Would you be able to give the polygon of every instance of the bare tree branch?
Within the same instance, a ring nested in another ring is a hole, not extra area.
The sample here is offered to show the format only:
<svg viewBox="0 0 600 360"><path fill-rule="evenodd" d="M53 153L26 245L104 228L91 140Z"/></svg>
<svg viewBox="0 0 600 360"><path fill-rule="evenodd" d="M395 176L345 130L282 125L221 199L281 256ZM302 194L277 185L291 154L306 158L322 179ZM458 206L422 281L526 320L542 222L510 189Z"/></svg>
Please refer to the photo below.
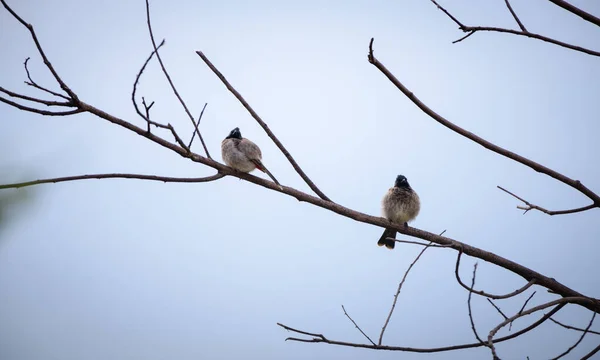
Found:
<svg viewBox="0 0 600 360"><path fill-rule="evenodd" d="M18 109L25 111L39 114L47 116L64 116L78 114L84 111L80 109L76 109L67 111L51 111L43 110L26 106L12 101L7 99L0 96L0 102L3 102Z"/></svg>
<svg viewBox="0 0 600 360"><path fill-rule="evenodd" d="M376 345L375 344L371 339L356 323L350 316L346 311L346 310L342 304L341 306L345 315L355 326L365 338L367 338L372 345Z"/></svg>
<svg viewBox="0 0 600 360"><path fill-rule="evenodd" d="M580 9L580 8L574 6L566 1L562 0L549 0L549 1L562 8L580 17L585 20L594 24L597 26L600 26L600 18L597 17Z"/></svg>
<svg viewBox="0 0 600 360"><path fill-rule="evenodd" d="M73 104L71 102L67 102L51 101L32 97L16 93L6 89L0 86L0 92L3 92L12 97L21 99L46 105L47 106L56 106L69 107L73 107Z"/></svg>
<svg viewBox="0 0 600 360"><path fill-rule="evenodd" d="M489 298L487 298L487 300L497 311L504 319L506 319L508 318L496 304Z"/></svg>
<svg viewBox="0 0 600 360"><path fill-rule="evenodd" d="M168 182L181 183L191 183L208 182L220 179L226 174L218 173L209 177L191 178L173 177L153 175L134 174L124 173L107 173L105 174L97 174L81 175L42 179L32 181L9 184L0 184L0 189L21 188L36 185L51 183L55 183L93 179L114 179L114 178L159 181L166 183Z"/></svg>
<svg viewBox="0 0 600 360"><path fill-rule="evenodd" d="M304 172L284 146L269 128L268 126L253 109L242 96L227 80L224 76L201 51L195 51L205 63L222 82L226 87L240 102L263 129L288 160L295 170L311 189L322 199L327 201L331 201L312 181Z"/></svg>
<svg viewBox="0 0 600 360"><path fill-rule="evenodd" d="M586 297L564 297L534 307L508 318L502 322L494 328L489 332L487 342L488 342L488 346L491 350L494 359L499 359L495 349L494 342L493 338L498 331L503 327L510 323L519 318L533 313L544 309L551 306L562 304L571 303L575 303L581 305L595 301Z"/></svg>
<svg viewBox="0 0 600 360"><path fill-rule="evenodd" d="M484 147L498 154L520 163L534 170L545 174L577 190L592 200L596 207L600 207L600 196L595 193L582 184L579 180L572 179L560 173L522 156L507 150L488 141L454 124L438 114L426 105L418 98L393 75L373 54L373 43L374 39L372 37L369 47L369 54L368 56L369 62L382 72L398 89L426 114L442 125Z"/></svg>
<svg viewBox="0 0 600 360"><path fill-rule="evenodd" d="M30 59L28 56L23 63L26 73L27 77L29 81L25 81L25 84L31 86L40 90L48 93L57 97L60 97L66 100L70 101L72 100L68 97L64 95L50 90L37 84L32 78L30 74L28 66L28 62Z"/></svg>
<svg viewBox="0 0 600 360"><path fill-rule="evenodd" d="M512 8L511 4L510 4L509 0L505 0L505 3L508 9L520 28L523 32L528 32L527 30L518 17Z"/></svg>
<svg viewBox="0 0 600 360"><path fill-rule="evenodd" d="M419 253L414 260L409 266L405 272L402 279L399 284L393 300L391 308L382 328L381 332L379 336L378 345L382 345L382 339L393 313L400 293L409 273L413 267L423 254L429 247L432 244L430 243L423 248Z"/></svg>
<svg viewBox="0 0 600 360"><path fill-rule="evenodd" d="M289 331L313 337L312 339L303 339L291 337L286 338L285 340L314 343L324 343L343 346L372 349L375 350L386 350L401 351L421 353L432 353L459 350L484 346L482 343L473 343L456 345L443 347L429 348L420 348L397 346L375 345L368 344L352 343L327 339L321 334L316 334L295 329L277 322L277 325ZM566 305L566 302L560 304L555 307L547 314L526 328L512 334L495 340L494 343L500 343L517 337L534 329L543 323Z"/></svg>
<svg viewBox="0 0 600 360"><path fill-rule="evenodd" d="M459 284L464 288L471 293L473 293L490 298L495 299L505 299L513 297L523 292L536 283L536 279L532 278L528 283L519 289L507 294L501 295L495 295L479 290L475 290L471 287L468 286L461 281L459 274L460 260L463 252L459 250L456 263L455 270L455 276Z"/></svg>
<svg viewBox="0 0 600 360"><path fill-rule="evenodd" d="M565 351L556 357L551 360L557 360L561 358L569 353L580 344L583 339L588 332L592 325L597 314L596 312L593 312L591 319L587 326L577 341L570 347Z"/></svg>
<svg viewBox="0 0 600 360"><path fill-rule="evenodd" d="M468 291L468 298L467 302L468 306L468 313L472 331L477 341L483 345L486 345L480 337L476 329L472 313L471 300L473 291ZM471 288L473 288L475 284L477 267L477 263L475 263L473 269Z"/></svg>
<svg viewBox="0 0 600 360"><path fill-rule="evenodd" d="M165 43L165 39L164 38L158 46L157 46L156 50L153 50L146 60L136 76L133 86L131 99L134 107L138 115L148 122L148 131L150 131L150 125L151 123L149 117L149 110L153 103L146 108L145 114L141 112L137 104L136 98L137 86L144 71L150 61L157 52ZM143 100L144 104L145 106L145 100ZM157 126L159 125L153 124L151 124Z"/></svg>
<svg viewBox="0 0 600 360"><path fill-rule="evenodd" d="M199 133L199 129L198 128L201 120L203 116L205 110L207 106L207 104L206 102L198 118L198 121L193 123L196 130L196 132L193 132L188 147L190 149L194 139L196 133Z"/></svg>
<svg viewBox="0 0 600 360"><path fill-rule="evenodd" d="M538 34L527 31L521 31L503 28L482 26L466 26L459 21L444 8L438 4L435 0L431 0L435 5L459 26L459 29L466 33L470 33L462 39L452 42L456 43L460 41L478 31L483 31L505 33L507 33L532 38L546 42L572 50L588 54L594 56L600 56L600 52L574 45Z"/></svg>
<svg viewBox="0 0 600 360"><path fill-rule="evenodd" d="M18 21L25 27L29 30L31 37L35 44L38 51L44 62L46 66L52 74L54 78L60 86L62 90L66 92L71 100L76 104L77 104L79 100L75 93L65 84L56 71L48 59L39 42L35 32L33 26L24 21L20 16L9 7L5 0L0 0L0 1L7 11Z"/></svg>
<svg viewBox="0 0 600 360"><path fill-rule="evenodd" d="M579 331L582 332L587 331L584 329L572 326L562 323L557 320L553 318L549 318L550 321L566 329ZM599 335L600 335L600 332L588 329L588 331L587 332L592 334Z"/></svg>
<svg viewBox="0 0 600 360"><path fill-rule="evenodd" d="M590 352L581 358L581 360L585 360L589 359L599 351L600 351L600 344Z"/></svg>
<svg viewBox="0 0 600 360"><path fill-rule="evenodd" d="M562 210L556 211L548 210L533 204L500 186L496 186L501 190L511 195L521 201L527 205L526 207L521 206L517 206L518 209L524 210L524 215L529 211L534 209L542 212L552 216L557 215L569 214L586 211L595 208L599 206L595 204L592 204L582 207L566 210Z"/></svg>
<svg viewBox="0 0 600 360"><path fill-rule="evenodd" d="M179 94L168 73L160 55L158 51L158 48L154 39L150 17L149 2L150 1L146 0L146 14L147 22L149 33L155 54L163 72L170 85L173 92L181 104L184 109L190 120L194 126L198 136L202 144L207 157L211 159L211 157L204 141L201 134L195 125L195 121L193 116L189 110L187 106Z"/></svg>

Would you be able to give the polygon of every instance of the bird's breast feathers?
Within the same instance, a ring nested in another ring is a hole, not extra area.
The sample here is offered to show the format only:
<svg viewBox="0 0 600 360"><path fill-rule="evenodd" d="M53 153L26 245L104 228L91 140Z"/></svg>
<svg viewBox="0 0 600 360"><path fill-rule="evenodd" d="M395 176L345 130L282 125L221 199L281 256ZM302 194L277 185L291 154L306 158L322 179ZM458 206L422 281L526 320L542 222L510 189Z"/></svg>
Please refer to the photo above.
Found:
<svg viewBox="0 0 600 360"><path fill-rule="evenodd" d="M416 192L409 188L408 189L393 187L388 190L382 201L382 208L383 216L394 222L402 224L411 221L418 215L420 208L420 200Z"/></svg>

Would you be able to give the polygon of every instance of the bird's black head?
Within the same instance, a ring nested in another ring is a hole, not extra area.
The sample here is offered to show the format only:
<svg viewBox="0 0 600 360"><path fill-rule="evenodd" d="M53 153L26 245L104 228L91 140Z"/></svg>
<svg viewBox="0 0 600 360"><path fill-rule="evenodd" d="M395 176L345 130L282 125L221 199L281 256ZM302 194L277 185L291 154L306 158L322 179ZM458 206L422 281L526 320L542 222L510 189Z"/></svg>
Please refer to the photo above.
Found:
<svg viewBox="0 0 600 360"><path fill-rule="evenodd" d="M227 139L233 138L240 139L242 138L242 136L240 131L238 127L237 127L233 129L226 138Z"/></svg>
<svg viewBox="0 0 600 360"><path fill-rule="evenodd" d="M394 186L400 188L410 188L410 186L408 182L406 177L402 175L398 175L395 181L395 182Z"/></svg>

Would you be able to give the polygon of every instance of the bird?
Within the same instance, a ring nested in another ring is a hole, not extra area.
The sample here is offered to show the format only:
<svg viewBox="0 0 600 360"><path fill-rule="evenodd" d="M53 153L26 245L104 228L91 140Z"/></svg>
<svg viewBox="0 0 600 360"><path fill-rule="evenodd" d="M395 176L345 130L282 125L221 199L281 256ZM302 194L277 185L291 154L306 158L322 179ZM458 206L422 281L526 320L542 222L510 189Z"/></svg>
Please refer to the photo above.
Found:
<svg viewBox="0 0 600 360"><path fill-rule="evenodd" d="M225 163L236 170L246 173L248 173L256 169L264 172L281 188L280 184L262 162L262 154L260 148L253 142L248 139L242 137L240 129L236 126L222 142L221 147L222 157Z"/></svg>
<svg viewBox="0 0 600 360"><path fill-rule="evenodd" d="M420 200L418 195L411 187L406 177L402 175L397 175L394 186L389 189L382 200L382 210L383 216L392 222L402 224L406 227L408 222L414 220L420 212ZM389 249L394 249L395 241L386 238L396 238L396 231L387 227L378 241L378 246L385 246Z"/></svg>

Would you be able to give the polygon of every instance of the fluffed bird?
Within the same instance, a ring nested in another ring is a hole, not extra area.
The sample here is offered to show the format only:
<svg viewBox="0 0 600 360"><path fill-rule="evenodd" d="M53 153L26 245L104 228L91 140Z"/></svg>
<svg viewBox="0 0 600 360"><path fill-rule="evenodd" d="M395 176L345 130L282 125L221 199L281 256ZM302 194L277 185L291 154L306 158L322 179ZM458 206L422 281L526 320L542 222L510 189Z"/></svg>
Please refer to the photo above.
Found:
<svg viewBox="0 0 600 360"><path fill-rule="evenodd" d="M402 224L407 228L409 222L416 218L420 210L420 201L419 197L409 184L406 177L402 175L397 175L394 186L389 189L383 198L382 203L382 208L383 216L392 222ZM387 227L378 241L379 247L384 245L389 249L394 249L395 244L395 240L387 240L386 238L396 238L396 231Z"/></svg>
<svg viewBox="0 0 600 360"><path fill-rule="evenodd" d="M256 144L242 136L238 126L229 133L229 134L222 142L221 147L223 161L229 166L241 172L248 173L256 169L258 169L266 173L275 183L281 187L280 183L276 179L264 165L262 162L262 154L260 149Z"/></svg>

